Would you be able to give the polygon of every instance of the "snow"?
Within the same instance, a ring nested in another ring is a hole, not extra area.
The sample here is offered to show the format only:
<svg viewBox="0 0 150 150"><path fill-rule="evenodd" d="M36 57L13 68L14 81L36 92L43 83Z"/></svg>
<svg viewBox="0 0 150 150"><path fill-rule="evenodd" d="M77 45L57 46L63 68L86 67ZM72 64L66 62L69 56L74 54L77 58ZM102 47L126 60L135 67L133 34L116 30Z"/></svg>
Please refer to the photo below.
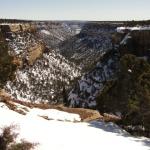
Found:
<svg viewBox="0 0 150 150"><path fill-rule="evenodd" d="M73 122L76 121L81 121L81 119L79 115L77 114L72 114L60 111L53 109L42 110L37 108L33 108L35 109L31 109L31 111L27 114L30 116L47 116L49 120L54 120L69 121Z"/></svg>
<svg viewBox="0 0 150 150"><path fill-rule="evenodd" d="M130 69L128 69L128 72L132 73L132 70Z"/></svg>
<svg viewBox="0 0 150 150"><path fill-rule="evenodd" d="M10 109L6 106L6 104L5 103L1 102L0 104L0 108Z"/></svg>
<svg viewBox="0 0 150 150"><path fill-rule="evenodd" d="M20 25L20 23L0 23L0 25Z"/></svg>
<svg viewBox="0 0 150 150"><path fill-rule="evenodd" d="M46 30L41 30L41 33L43 33L47 35L50 35L50 32Z"/></svg>
<svg viewBox="0 0 150 150"><path fill-rule="evenodd" d="M120 44L125 45L126 44L128 39L133 38L129 35L131 34L129 32L120 43Z"/></svg>
<svg viewBox="0 0 150 150"><path fill-rule="evenodd" d="M70 84L70 80L72 80L81 75L81 71L80 67L77 67L74 63L70 62L64 57L62 55L58 54L53 50L51 50L48 54L44 53L42 58L38 59L35 63L34 66L30 66L29 68L19 69L16 71L16 80L12 82L13 81L8 81L5 87L7 92L9 93L14 97L19 100L29 101L34 101L38 102L45 101L52 101L57 95L58 97L58 90L61 96L62 95L61 90L62 86L59 85L60 81L63 81L66 85L66 89L69 84Z"/></svg>
<svg viewBox="0 0 150 150"><path fill-rule="evenodd" d="M137 138L131 137L128 133L124 131L116 125L112 123L107 123L100 121L95 121L88 123L84 123L82 122L78 123L53 120L46 120L34 114L42 113L38 110L34 109L30 113L33 115L27 115L25 116L17 113L11 110L6 109L0 107L0 116L1 120L0 123L0 127L8 126L11 124L15 125L16 124L19 128L18 132L20 132L19 139L24 139L35 143L39 143L35 149L38 150L50 150L48 149L57 150L69 150L86 149L84 150L98 149L113 150L111 149L120 150L134 149L139 150L149 150L150 139L144 138Z"/></svg>
<svg viewBox="0 0 150 150"><path fill-rule="evenodd" d="M134 27L117 27L117 32L120 33L124 33L124 30L128 30L132 31L139 30L150 30L150 26L136 26Z"/></svg>
<svg viewBox="0 0 150 150"><path fill-rule="evenodd" d="M99 61L93 69L93 70L83 75L74 88L69 94L68 99L71 107L77 107L94 108L96 105L95 97L96 97L98 93L100 93L103 89L105 85L106 82L104 81L109 81L113 79L115 76L115 74L118 69L118 53L114 53L106 60Z"/></svg>
<svg viewBox="0 0 150 150"><path fill-rule="evenodd" d="M118 33L125 33L125 30L132 31L137 31L150 30L150 26L136 26L134 27L117 27L117 29L116 29ZM121 45L125 45L126 44L128 39L133 38L130 36L130 32L126 34L124 38L120 43Z"/></svg>
<svg viewBox="0 0 150 150"><path fill-rule="evenodd" d="M10 48L9 54L10 53L12 55L21 55L25 57L27 56L28 49L31 47L34 47L37 43L38 45L38 41L32 33L28 32L21 32L15 33L11 32L9 33L10 35L11 36L5 39L8 41L8 45Z"/></svg>

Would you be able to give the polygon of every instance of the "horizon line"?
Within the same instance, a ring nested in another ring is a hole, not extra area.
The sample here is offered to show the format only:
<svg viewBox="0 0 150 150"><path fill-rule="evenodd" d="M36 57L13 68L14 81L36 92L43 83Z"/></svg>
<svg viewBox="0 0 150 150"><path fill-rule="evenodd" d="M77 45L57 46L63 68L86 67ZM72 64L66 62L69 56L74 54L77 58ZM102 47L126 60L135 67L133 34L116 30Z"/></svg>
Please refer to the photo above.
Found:
<svg viewBox="0 0 150 150"><path fill-rule="evenodd" d="M74 19L29 19L23 18L25 19L17 18L0 18L0 20L16 20L20 21L18 20L23 21L42 21L40 22L45 21L70 21L74 22L72 21L77 22L120 22L135 21L150 21L150 19L134 19L120 20L90 20L78 19L80 20Z"/></svg>

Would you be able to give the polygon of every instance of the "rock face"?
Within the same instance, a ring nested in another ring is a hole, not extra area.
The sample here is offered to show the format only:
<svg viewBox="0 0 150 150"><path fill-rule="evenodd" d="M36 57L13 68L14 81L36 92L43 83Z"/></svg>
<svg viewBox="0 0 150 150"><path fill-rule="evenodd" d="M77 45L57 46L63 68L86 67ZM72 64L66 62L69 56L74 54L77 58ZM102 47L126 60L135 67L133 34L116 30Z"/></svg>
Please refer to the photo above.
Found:
<svg viewBox="0 0 150 150"><path fill-rule="evenodd" d="M34 31L36 30L36 26L32 24L26 23L22 24L1 24L0 26L0 30L3 32L14 32L14 33L18 32L22 32L29 31L29 32Z"/></svg>
<svg viewBox="0 0 150 150"><path fill-rule="evenodd" d="M44 45L40 44L38 44L33 47L29 48L28 52L29 50L28 54L29 52L28 57L28 61L29 65L33 65L33 64L37 59L41 57L43 53L45 48L44 49Z"/></svg>
<svg viewBox="0 0 150 150"><path fill-rule="evenodd" d="M6 41L7 41L9 47L9 51L10 55L17 57L22 62L19 64L23 64L20 66L22 66L27 63L27 64L32 65L37 59L37 58L41 57L41 56L44 51L45 47L43 43L37 39L36 34L35 36L36 30L35 25L27 24L27 23L25 24L17 24L1 25L1 29Z"/></svg>

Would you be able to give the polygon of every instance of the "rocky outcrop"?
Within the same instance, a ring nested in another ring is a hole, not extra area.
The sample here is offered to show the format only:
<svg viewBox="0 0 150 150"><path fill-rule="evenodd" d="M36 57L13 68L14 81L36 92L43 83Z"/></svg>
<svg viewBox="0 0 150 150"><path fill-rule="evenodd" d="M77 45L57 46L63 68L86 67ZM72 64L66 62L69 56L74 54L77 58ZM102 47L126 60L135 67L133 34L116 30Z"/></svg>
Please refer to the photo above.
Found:
<svg viewBox="0 0 150 150"><path fill-rule="evenodd" d="M31 32L36 30L36 25L32 24L22 24L20 27L21 31L27 31Z"/></svg>
<svg viewBox="0 0 150 150"><path fill-rule="evenodd" d="M32 24L26 23L24 24L0 24L0 29L3 33L10 32L15 32L13 33L17 32L21 32L30 31L28 32L35 31L36 30L36 26Z"/></svg>
<svg viewBox="0 0 150 150"><path fill-rule="evenodd" d="M29 65L33 65L36 60L41 57L43 53L45 48L43 44L38 44L33 47L30 47L28 51L28 61Z"/></svg>
<svg viewBox="0 0 150 150"><path fill-rule="evenodd" d="M43 43L38 39L35 33L36 31L35 25L27 23L23 24L3 24L0 26L4 37L9 48L9 54L15 57L16 57L15 62L15 63L19 64L20 67L22 67L25 65L33 65L36 60L41 57L44 51L45 47Z"/></svg>

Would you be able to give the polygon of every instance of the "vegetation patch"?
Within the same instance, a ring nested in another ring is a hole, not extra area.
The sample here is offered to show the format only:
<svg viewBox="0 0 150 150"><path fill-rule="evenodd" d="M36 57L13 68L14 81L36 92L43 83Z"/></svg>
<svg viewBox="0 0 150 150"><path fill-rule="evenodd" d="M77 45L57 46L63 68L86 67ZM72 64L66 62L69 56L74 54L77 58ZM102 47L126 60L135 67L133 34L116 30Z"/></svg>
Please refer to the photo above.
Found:
<svg viewBox="0 0 150 150"><path fill-rule="evenodd" d="M8 54L8 48L7 44L4 39L2 34L0 31L0 88L1 88L5 85L7 81L13 79L14 77L14 72L16 71L17 65L13 62L14 58Z"/></svg>
<svg viewBox="0 0 150 150"><path fill-rule="evenodd" d="M7 127L4 127L2 130L2 132L0 136L0 150L31 150L38 144L31 143L27 141L23 140L19 141L21 142L16 142L16 138L18 137L18 134L14 132L15 128L15 126L11 126Z"/></svg>
<svg viewBox="0 0 150 150"><path fill-rule="evenodd" d="M140 59L133 55L126 54L128 55L123 56L120 61L120 72L117 79L114 81L108 82L102 93L97 97L97 102L99 111L102 112L114 113L119 112L121 113L122 121L121 119L120 123L126 126L141 126L144 131L146 134L146 136L150 136L150 125L149 127L150 121L150 66L148 62L143 59Z"/></svg>

